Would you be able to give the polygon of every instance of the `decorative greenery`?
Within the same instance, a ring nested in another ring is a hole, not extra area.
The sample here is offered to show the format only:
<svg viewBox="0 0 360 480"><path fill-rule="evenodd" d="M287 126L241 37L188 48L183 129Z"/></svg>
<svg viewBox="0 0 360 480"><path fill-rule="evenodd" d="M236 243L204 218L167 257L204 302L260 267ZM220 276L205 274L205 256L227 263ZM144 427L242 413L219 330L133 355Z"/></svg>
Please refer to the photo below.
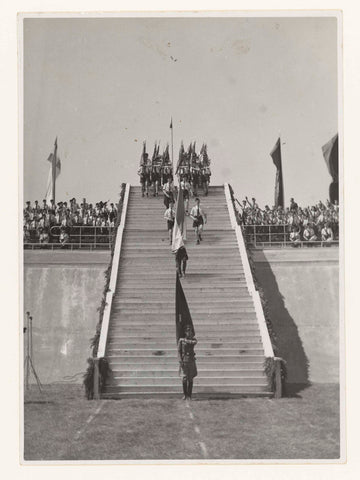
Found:
<svg viewBox="0 0 360 480"><path fill-rule="evenodd" d="M284 389L287 376L286 362L282 358L278 358L277 360L273 357L266 357L263 365L266 376L267 376L269 389L274 392L276 388L276 361L281 361L280 362L280 374L282 387L282 391Z"/></svg>
<svg viewBox="0 0 360 480"><path fill-rule="evenodd" d="M90 341L90 345L92 349L92 357L88 359L88 365L86 373L84 375L84 384L87 398L92 400L93 396L94 359L97 354L100 337L101 329L105 307L107 305L106 300L106 296L109 290L109 286L110 282L112 265L117 232L121 219L126 183L121 184L120 198L117 207L118 211L116 225L115 227L111 245L111 256L108 268L104 271L105 282L101 302L97 310L99 313L99 319L96 328L95 336ZM109 367L106 359L100 359L99 367L100 379L100 390L103 384L104 385L109 371ZM107 367L104 366L106 362Z"/></svg>
<svg viewBox="0 0 360 480"><path fill-rule="evenodd" d="M268 301L264 292L257 279L256 274L255 263L249 246L244 235L243 235L248 259L255 287L259 294L270 339L275 356L278 357L279 354L277 344L276 346L277 340L273 325L270 318ZM270 357L267 357L264 366L268 379L270 388L274 391L273 374L273 370L274 366L270 368L269 364L271 359L275 363L274 359ZM241 217L238 211L235 207L236 200L234 196L234 192L231 186L229 186L230 193L237 222L241 227ZM286 376L286 362L281 358L281 377L283 382L285 382Z"/></svg>
<svg viewBox="0 0 360 480"><path fill-rule="evenodd" d="M87 369L85 373L83 382L85 389L85 393L88 400L92 400L94 397L94 383L95 361L93 356L87 359L88 365ZM100 383L99 388L101 392L102 386L105 385L108 376L110 371L109 364L105 358L99 358L99 375Z"/></svg>

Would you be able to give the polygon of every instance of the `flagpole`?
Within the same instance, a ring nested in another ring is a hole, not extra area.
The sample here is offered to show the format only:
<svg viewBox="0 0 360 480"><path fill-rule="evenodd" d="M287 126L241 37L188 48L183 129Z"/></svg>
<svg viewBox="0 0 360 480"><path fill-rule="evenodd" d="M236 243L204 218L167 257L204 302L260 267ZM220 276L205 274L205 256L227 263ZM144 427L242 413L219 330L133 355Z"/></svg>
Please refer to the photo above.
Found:
<svg viewBox="0 0 360 480"><path fill-rule="evenodd" d="M56 175L56 170L57 152L57 137L56 137L54 145L54 152L52 162L52 198L54 201L55 204L55 193Z"/></svg>
<svg viewBox="0 0 360 480"><path fill-rule="evenodd" d="M171 118L171 122L170 126L171 130L171 142L172 158L172 169L173 181L175 180L174 175L174 161L173 144L173 127L172 116Z"/></svg>

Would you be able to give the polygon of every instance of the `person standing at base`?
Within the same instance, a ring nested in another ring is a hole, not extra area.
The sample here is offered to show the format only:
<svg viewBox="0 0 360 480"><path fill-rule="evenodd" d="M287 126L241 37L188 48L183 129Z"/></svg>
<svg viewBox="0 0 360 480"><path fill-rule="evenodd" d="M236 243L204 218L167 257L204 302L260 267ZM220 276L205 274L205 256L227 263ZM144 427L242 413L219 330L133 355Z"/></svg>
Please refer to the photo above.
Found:
<svg viewBox="0 0 360 480"><path fill-rule="evenodd" d="M175 218L175 211L173 207L173 201L169 201L169 206L166 210L164 214L164 217L167 221L167 225L169 236L169 240L170 246L172 243L172 236Z"/></svg>
<svg viewBox="0 0 360 480"><path fill-rule="evenodd" d="M193 334L192 326L187 326L185 330L185 337L179 339L178 344L178 355L180 367L179 369L179 373L182 378L183 391L184 395L183 398L184 400L188 399L190 400L192 396L193 378L197 376L197 371L194 348L197 343L197 341Z"/></svg>
<svg viewBox="0 0 360 480"><path fill-rule="evenodd" d="M200 241L202 241L202 237L203 225L207 223L207 218L206 214L202 208L200 206L200 199L197 197L195 200L195 205L192 209L190 213L190 216L193 220L193 226L195 230L196 238L196 244L200 244Z"/></svg>
<svg viewBox="0 0 360 480"><path fill-rule="evenodd" d="M184 276L185 278L186 273L186 269L188 257L187 252L185 246L181 246L176 252L175 257L176 266L176 270L180 277Z"/></svg>

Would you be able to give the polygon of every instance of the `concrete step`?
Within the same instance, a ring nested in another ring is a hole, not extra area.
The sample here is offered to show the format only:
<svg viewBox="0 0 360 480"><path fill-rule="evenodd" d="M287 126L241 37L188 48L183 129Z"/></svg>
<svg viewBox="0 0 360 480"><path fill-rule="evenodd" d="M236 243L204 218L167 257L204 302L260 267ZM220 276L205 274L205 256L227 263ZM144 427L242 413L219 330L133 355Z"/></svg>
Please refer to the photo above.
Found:
<svg viewBox="0 0 360 480"><path fill-rule="evenodd" d="M164 366L160 367L155 365L150 365L147 370L142 368L137 370L133 368L125 368L121 369L115 367L111 369L111 374L113 379L132 378L158 378L172 376L179 376L179 369L172 366ZM214 369L198 368L198 378L208 379L213 377L217 378L222 375L227 378L233 377L254 378L264 377L264 372L262 368L236 368L232 369L228 368Z"/></svg>
<svg viewBox="0 0 360 480"><path fill-rule="evenodd" d="M128 325L133 326L137 325L144 326L148 325L154 327L155 325L170 326L175 325L175 306L170 314L164 311L158 312L147 312L143 311L139 312L122 312L121 315L115 313L115 310L112 310L110 328L117 321L119 325L124 327ZM216 312L206 312L201 315L201 320L196 314L197 321L193 324L198 327L202 327L206 328L215 325L225 328L227 325L233 327L239 326L240 329L245 324L257 324L256 315L255 310L247 312L229 312L225 315L222 311L220 314ZM193 315L193 322L194 320L194 313Z"/></svg>
<svg viewBox="0 0 360 480"><path fill-rule="evenodd" d="M140 306L149 305L161 308L170 301L175 301L175 295L163 295L160 299L147 296L146 299L142 298L128 297L115 297L112 303L118 306L124 305L125 306ZM210 296L206 301L207 307L208 305L228 308L231 307L235 308L247 305L254 305L250 296L243 297L239 296L230 298L221 298L220 300ZM195 296L187 297L188 302L192 306L204 305L206 297ZM191 298L191 302L189 302L189 298Z"/></svg>
<svg viewBox="0 0 360 480"><path fill-rule="evenodd" d="M118 363L126 365L128 363L135 364L137 363L142 364L175 365L178 367L178 359L176 355L140 355L114 354L116 353L108 354L106 351L106 357L111 365ZM229 363L233 364L234 363L239 364L243 362L247 363L255 362L263 364L264 360L264 354L249 354L247 353L235 355L203 355L201 352L196 354L196 360L198 366L214 363L224 364Z"/></svg>
<svg viewBox="0 0 360 480"><path fill-rule="evenodd" d="M102 398L111 400L132 399L143 399L141 400L150 399L171 399L178 400L182 399L182 392L179 391L174 393L164 392L158 390L144 393L129 393L125 392L117 393L106 393L102 394ZM223 399L254 398L272 398L274 394L268 391L260 392L245 391L241 393L233 393L228 391L222 392L193 392L193 400L210 399Z"/></svg>
<svg viewBox="0 0 360 480"><path fill-rule="evenodd" d="M111 388L120 387L126 389L130 387L140 387L138 388L153 386L161 387L164 386L169 387L174 386L178 389L180 380L179 377L178 372L174 372L174 374L170 376L158 377L151 377L147 376L143 377L112 377L111 382ZM236 376L227 377L223 376L203 377L198 375L195 380L197 389L203 386L218 386L223 387L227 385L253 385L267 387L267 379L263 376L256 377Z"/></svg>
<svg viewBox="0 0 360 480"><path fill-rule="evenodd" d="M151 338L146 339L142 338L129 340L128 338L124 338L120 339L116 338L112 338L108 343L108 348L121 349L151 349L155 350L166 349L173 349L176 344L174 335L171 339ZM228 341L213 339L215 340L206 340L202 338L198 343L203 349L219 349L223 348L236 349L258 348L261 344L261 337L259 336L245 340L238 340Z"/></svg>
<svg viewBox="0 0 360 480"><path fill-rule="evenodd" d="M243 384L223 385L197 385L195 379L193 390L193 396L196 397L198 393L213 394L211 393L220 394L218 393L227 394L233 394L240 393L244 394L255 393L266 393L270 395L267 384L257 385L248 384L244 382ZM126 387L106 386L104 392L106 396L110 394L123 396L126 393L146 393L151 396L172 393L182 394L182 388L180 380L178 379L179 385L162 385L159 389L151 385L131 386Z"/></svg>
<svg viewBox="0 0 360 480"><path fill-rule="evenodd" d="M106 349L108 355L113 356L113 355L133 357L137 356L141 357L146 356L153 356L172 357L177 358L177 351L176 347L166 349L166 348L157 349L149 347L150 348L127 348L125 349L120 347L118 348L109 344ZM242 348L239 347L235 348L228 348L224 347L213 349L215 348L204 348L199 344L196 348L196 356L217 357L249 355L263 355L263 350L262 346L257 346Z"/></svg>

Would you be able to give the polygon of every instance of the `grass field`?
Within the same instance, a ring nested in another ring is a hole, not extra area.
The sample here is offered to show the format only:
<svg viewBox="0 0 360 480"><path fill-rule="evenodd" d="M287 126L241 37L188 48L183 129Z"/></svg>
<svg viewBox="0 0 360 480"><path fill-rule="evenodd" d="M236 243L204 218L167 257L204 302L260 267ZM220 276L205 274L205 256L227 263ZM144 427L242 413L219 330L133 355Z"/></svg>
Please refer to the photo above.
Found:
<svg viewBox="0 0 360 480"><path fill-rule="evenodd" d="M303 390L295 396L278 400L263 398L245 398L222 400L206 400L202 399L185 402L180 399L139 399L86 401L82 387L76 385L56 386L46 386L43 395L34 387L26 393L24 409L24 460L151 460L242 459L339 459L339 385L323 385L317 384Z"/></svg>

